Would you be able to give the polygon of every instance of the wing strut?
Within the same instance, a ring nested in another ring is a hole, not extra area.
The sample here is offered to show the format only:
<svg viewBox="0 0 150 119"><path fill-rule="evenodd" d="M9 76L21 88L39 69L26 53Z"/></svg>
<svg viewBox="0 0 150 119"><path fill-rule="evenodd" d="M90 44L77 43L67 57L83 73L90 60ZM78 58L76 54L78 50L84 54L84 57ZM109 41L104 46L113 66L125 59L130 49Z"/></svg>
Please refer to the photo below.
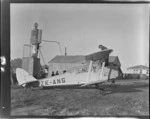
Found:
<svg viewBox="0 0 150 119"><path fill-rule="evenodd" d="M88 73L87 78L87 82L89 82L90 72L91 74L92 65L93 61L90 61Z"/></svg>
<svg viewBox="0 0 150 119"><path fill-rule="evenodd" d="M103 61L102 66L100 74L100 80L103 79L103 71L104 73L103 69L104 71L105 61L104 63Z"/></svg>

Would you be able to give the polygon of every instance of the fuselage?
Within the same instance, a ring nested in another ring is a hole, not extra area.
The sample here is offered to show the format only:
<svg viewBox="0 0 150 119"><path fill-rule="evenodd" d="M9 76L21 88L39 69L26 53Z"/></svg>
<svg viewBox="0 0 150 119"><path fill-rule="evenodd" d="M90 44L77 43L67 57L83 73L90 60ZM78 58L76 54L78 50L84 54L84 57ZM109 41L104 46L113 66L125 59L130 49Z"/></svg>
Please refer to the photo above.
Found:
<svg viewBox="0 0 150 119"><path fill-rule="evenodd" d="M102 77L100 77L100 73L98 72L94 72L92 70L90 74L88 78L88 72L76 73L78 74L74 73L66 73L62 75L58 75L42 79L38 80L34 82L28 83L27 82L26 87L50 87L65 86L80 85L78 86L82 85L95 82L98 83L104 82L105 81L109 79L116 78L116 75L109 75L110 69L106 68L104 68L104 74L103 72ZM115 70L112 70L111 73L114 74L116 73Z"/></svg>
<svg viewBox="0 0 150 119"><path fill-rule="evenodd" d="M88 82L86 79L88 72L83 72L85 73L73 74L68 73L61 75L55 76L48 78L44 78L46 79L39 80L39 86L45 86L43 87L52 86L58 86L62 85L60 86L67 85L79 85L84 84ZM91 72L90 78L91 78L96 81L97 79L96 74L92 73Z"/></svg>
<svg viewBox="0 0 150 119"><path fill-rule="evenodd" d="M45 87L60 86L67 86L76 85L80 85L95 81L99 81L100 80L97 74L98 73L91 72L89 79L87 79L88 72L86 72L82 73L74 74L66 73L62 75L54 76L52 77L39 80L37 82L33 82L26 84L26 87L31 87L29 86L38 87ZM105 79L102 80L101 78L101 81L104 81Z"/></svg>

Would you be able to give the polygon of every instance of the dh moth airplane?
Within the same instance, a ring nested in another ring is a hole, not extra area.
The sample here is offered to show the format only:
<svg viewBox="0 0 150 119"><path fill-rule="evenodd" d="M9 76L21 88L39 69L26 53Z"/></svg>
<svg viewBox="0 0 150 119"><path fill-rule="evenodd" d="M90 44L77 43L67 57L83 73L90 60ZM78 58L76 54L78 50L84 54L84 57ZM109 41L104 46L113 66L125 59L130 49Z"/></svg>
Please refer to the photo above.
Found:
<svg viewBox="0 0 150 119"><path fill-rule="evenodd" d="M19 85L23 86L24 87L36 88L37 87L42 88L47 87L51 87L68 86L77 85L81 87L92 85L94 85L98 88L100 85L100 84L104 83L109 79L108 74L104 73L105 67L106 62L109 56L109 54L113 51L110 49L106 49L95 53L90 54L85 56L86 60L89 61L87 70L86 72L78 73L71 73L67 72L61 75L58 75L42 79L39 79L41 80L35 78L26 71L24 69L18 68L16 70L16 74ZM97 62L98 62L95 67L94 63ZM115 77L110 77L113 78L117 78Z"/></svg>

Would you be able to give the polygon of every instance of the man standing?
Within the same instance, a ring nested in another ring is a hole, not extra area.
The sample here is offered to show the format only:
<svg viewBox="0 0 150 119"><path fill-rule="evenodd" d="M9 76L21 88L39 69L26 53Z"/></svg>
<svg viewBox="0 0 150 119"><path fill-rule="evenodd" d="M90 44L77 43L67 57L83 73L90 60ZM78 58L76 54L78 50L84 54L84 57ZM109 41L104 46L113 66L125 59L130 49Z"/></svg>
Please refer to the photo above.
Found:
<svg viewBox="0 0 150 119"><path fill-rule="evenodd" d="M31 37L30 41L32 45L32 57L37 57L38 55L39 46L41 42L42 30L38 29L38 24L36 23L34 24L35 28L31 31Z"/></svg>
<svg viewBox="0 0 150 119"><path fill-rule="evenodd" d="M109 49L108 48L102 45L99 45L99 49L102 51L103 50Z"/></svg>
<svg viewBox="0 0 150 119"><path fill-rule="evenodd" d="M41 74L40 73L41 68L40 63L40 59L38 57L38 53L41 41L42 34L42 30L38 29L38 25L36 22L34 25L34 28L31 32L31 37L30 41L32 48L32 63L29 65L32 65L31 69L32 71L32 73L31 73L34 77L39 79Z"/></svg>

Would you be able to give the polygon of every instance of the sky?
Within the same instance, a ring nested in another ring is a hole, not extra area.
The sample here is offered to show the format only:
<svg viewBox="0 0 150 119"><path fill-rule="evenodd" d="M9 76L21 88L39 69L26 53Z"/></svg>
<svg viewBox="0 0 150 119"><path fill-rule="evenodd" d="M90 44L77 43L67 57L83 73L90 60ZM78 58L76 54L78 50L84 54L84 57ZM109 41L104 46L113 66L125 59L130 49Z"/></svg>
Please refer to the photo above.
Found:
<svg viewBox="0 0 150 119"><path fill-rule="evenodd" d="M98 46L101 44L109 48L114 50L110 55L114 56L118 56L121 63L121 69L125 72L127 68L136 65L149 65L149 5L147 4L61 4L55 3L47 4L23 3L25 4L17 3L11 3L10 19L11 25L11 59L19 58L23 58L23 46L30 43L31 31L34 27L34 23L37 22L38 24L38 28L42 30L42 40L56 41L60 42L61 48L63 55L65 54L65 46L67 49L67 55L85 55L99 51ZM52 43L41 42L41 51L45 60L46 64L53 58L57 55L60 55L60 50L57 43ZM29 48L25 46L24 56L29 56ZM41 64L45 63L41 58Z"/></svg>

